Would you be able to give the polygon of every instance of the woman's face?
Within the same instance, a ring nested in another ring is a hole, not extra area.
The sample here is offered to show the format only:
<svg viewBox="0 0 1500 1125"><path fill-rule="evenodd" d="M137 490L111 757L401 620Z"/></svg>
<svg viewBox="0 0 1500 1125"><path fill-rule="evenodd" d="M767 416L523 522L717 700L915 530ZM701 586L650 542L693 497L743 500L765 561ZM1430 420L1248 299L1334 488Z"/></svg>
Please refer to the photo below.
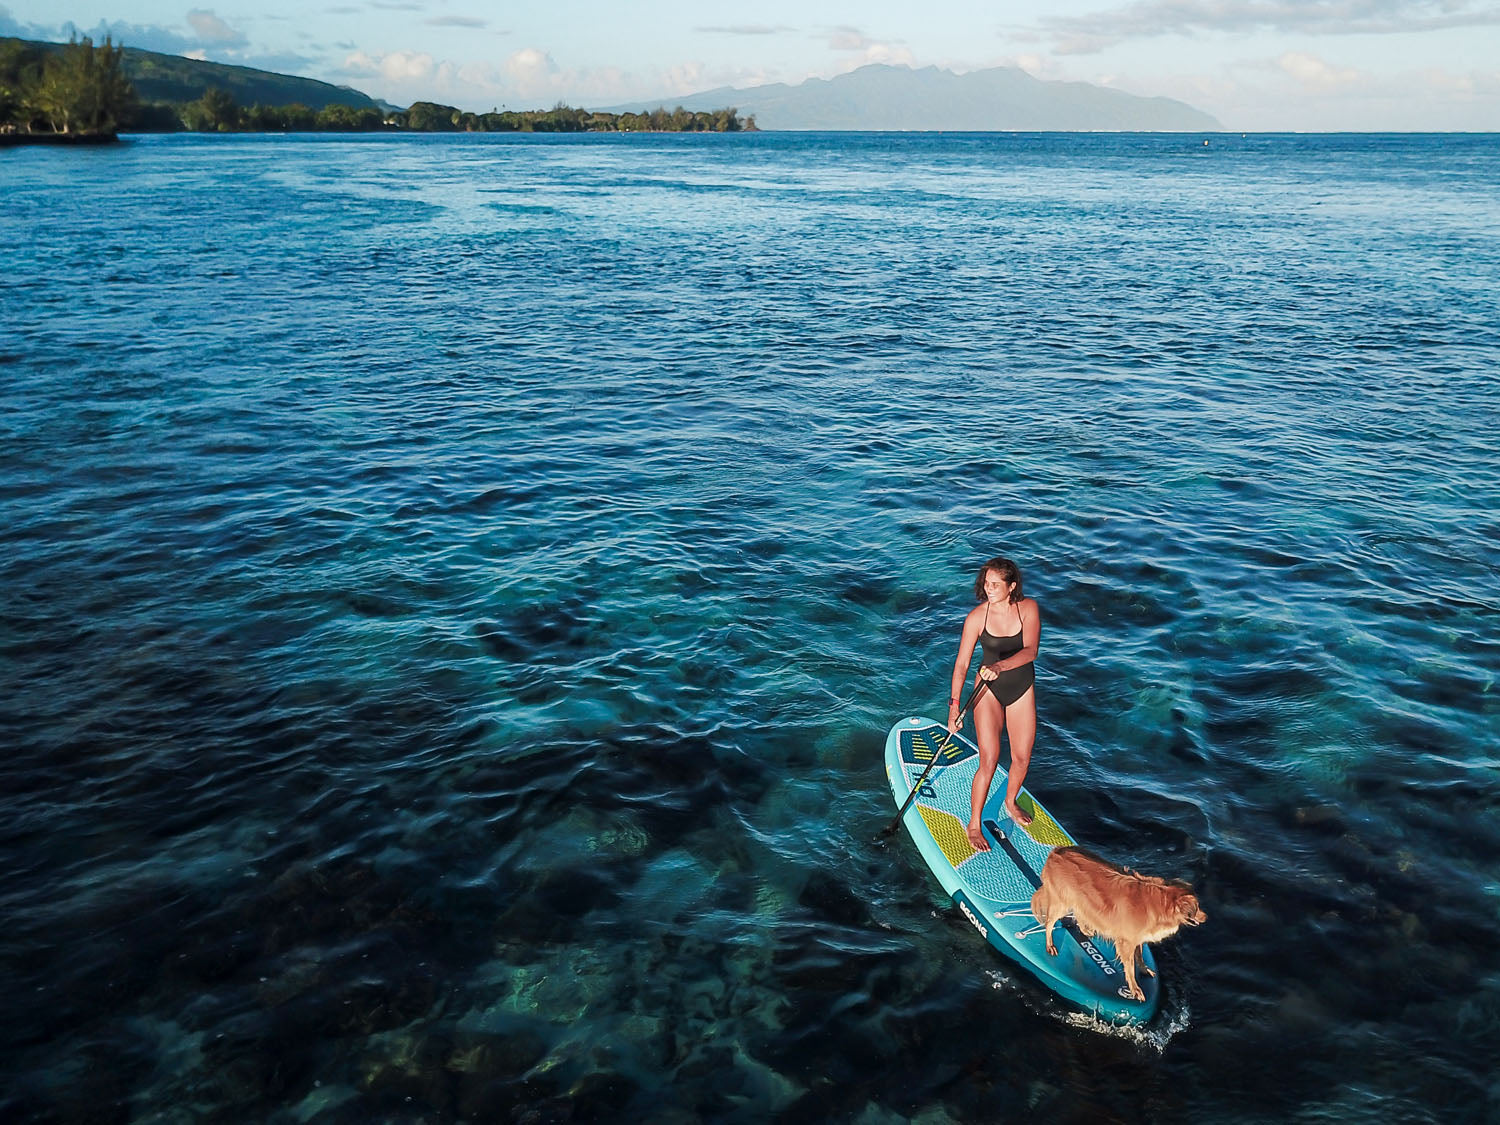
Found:
<svg viewBox="0 0 1500 1125"><path fill-rule="evenodd" d="M999 571L990 568L986 574L984 585L985 592L990 603L997 604L1008 602L1013 585L1005 580Z"/></svg>

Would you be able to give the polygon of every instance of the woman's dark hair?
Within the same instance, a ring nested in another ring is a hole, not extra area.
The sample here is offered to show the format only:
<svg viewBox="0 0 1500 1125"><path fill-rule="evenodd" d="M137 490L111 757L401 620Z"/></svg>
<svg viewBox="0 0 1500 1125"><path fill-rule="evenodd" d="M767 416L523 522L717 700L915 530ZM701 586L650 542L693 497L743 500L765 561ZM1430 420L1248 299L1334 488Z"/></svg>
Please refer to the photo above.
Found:
<svg viewBox="0 0 1500 1125"><path fill-rule="evenodd" d="M1009 559L998 557L985 562L979 569L974 588L977 601L986 600L985 583L988 573L992 570L998 572L1004 581L1013 584L1009 600L1013 605L1022 599L1022 574L1016 563Z"/></svg>

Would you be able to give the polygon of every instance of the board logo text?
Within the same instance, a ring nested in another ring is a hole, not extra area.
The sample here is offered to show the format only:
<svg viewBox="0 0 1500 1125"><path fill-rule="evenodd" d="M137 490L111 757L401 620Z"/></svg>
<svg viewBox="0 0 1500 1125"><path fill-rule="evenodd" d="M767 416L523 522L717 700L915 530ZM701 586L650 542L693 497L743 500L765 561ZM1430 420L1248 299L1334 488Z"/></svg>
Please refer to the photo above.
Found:
<svg viewBox="0 0 1500 1125"><path fill-rule="evenodd" d="M954 897L961 911L965 916L987 941L989 938L989 932L987 927L977 914L972 910L964 897L960 893Z"/></svg>

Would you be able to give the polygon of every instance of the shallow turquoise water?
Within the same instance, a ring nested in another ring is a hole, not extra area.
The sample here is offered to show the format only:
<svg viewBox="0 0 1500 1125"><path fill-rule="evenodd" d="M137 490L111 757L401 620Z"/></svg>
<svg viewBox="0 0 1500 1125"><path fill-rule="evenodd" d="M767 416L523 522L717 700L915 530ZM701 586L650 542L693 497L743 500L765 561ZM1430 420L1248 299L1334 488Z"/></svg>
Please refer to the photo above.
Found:
<svg viewBox="0 0 1500 1125"><path fill-rule="evenodd" d="M1500 906L1496 549L1500 544L1500 144L1484 137L759 136L725 137L145 138L106 152L12 151L1 157L0 508L6 754L0 761L0 959L8 1000L0 1108L21 1120L907 1120L1482 1121L1500 1111L1491 1071L1500 1013L1492 935ZM1086 1029L947 907L909 842L871 843L893 812L880 761L885 729L907 713L940 710L975 564L996 552L1017 558L1044 613L1033 790L1079 839L1123 863L1195 882L1210 922L1158 948L1168 998L1162 1024L1136 1039Z"/></svg>

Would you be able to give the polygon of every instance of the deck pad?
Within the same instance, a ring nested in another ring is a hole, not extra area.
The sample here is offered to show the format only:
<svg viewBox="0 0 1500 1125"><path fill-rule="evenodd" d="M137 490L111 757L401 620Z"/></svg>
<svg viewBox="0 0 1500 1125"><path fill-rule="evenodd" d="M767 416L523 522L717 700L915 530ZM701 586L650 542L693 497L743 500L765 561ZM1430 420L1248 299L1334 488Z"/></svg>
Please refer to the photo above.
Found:
<svg viewBox="0 0 1500 1125"><path fill-rule="evenodd" d="M980 817L990 852L976 850L966 837L973 781L979 765L978 748L962 732L949 737L945 725L923 717L909 717L892 727L886 745L886 771L898 808L929 764L933 764L903 820L926 863L962 912L990 944L1022 964L1058 995L1109 1022L1145 1023L1155 1014L1159 998L1158 977L1137 973L1146 1000L1139 1002L1122 995L1123 969L1109 940L1085 937L1069 917L1054 929L1055 957L1045 952L1045 939L1030 912L1030 900L1050 851L1076 842L1025 788L1016 801L1033 819L1025 828L1014 823L1004 810L1007 771L998 768ZM1143 949L1144 964L1154 971L1155 965L1150 949Z"/></svg>

